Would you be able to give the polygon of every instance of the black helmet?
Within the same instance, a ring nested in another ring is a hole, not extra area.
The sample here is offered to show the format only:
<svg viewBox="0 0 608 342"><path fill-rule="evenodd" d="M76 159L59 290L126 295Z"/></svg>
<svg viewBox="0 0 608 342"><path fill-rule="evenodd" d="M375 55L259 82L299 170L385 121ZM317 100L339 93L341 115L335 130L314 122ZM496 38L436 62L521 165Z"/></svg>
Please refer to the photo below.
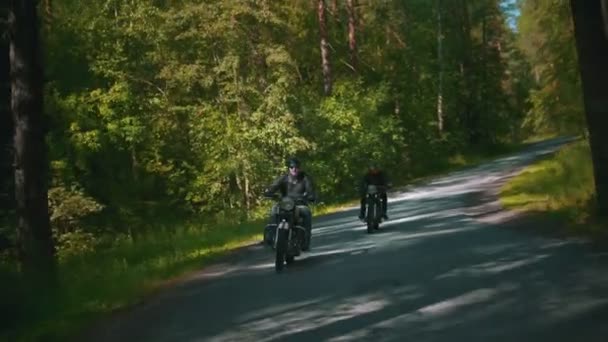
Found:
<svg viewBox="0 0 608 342"><path fill-rule="evenodd" d="M295 167L300 167L300 162L297 158L293 157L292 157L287 160L286 165L288 168Z"/></svg>

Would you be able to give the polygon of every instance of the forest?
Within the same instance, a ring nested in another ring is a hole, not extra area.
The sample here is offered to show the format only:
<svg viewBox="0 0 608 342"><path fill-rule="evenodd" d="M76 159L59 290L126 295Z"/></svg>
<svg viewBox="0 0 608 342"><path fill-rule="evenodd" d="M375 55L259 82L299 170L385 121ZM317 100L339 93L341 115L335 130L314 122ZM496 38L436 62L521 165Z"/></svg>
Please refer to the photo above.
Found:
<svg viewBox="0 0 608 342"><path fill-rule="evenodd" d="M285 171L285 159L296 155L314 181L322 209L356 199L356 184L371 161L379 163L399 185L513 150L531 138L564 135L579 136L588 142L595 177L592 200L597 214L608 213L608 144L599 132L608 125L608 94L605 87L608 27L596 7L603 1L529 0L308 0L286 1L254 0L41 0L11 0L0 5L0 112L0 277L0 310L6 317L1 320L0 331L60 336L78 321L125 304L157 280L173 276L208 249L220 248L259 234L269 206L260 195L274 178ZM123 288L101 288L100 279L110 283L112 271Z"/></svg>

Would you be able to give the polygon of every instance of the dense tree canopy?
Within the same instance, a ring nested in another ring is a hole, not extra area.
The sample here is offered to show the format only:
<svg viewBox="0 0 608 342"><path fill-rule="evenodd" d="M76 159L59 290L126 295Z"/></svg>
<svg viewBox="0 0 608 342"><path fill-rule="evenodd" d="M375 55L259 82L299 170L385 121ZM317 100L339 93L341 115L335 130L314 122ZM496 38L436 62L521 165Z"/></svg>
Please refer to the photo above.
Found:
<svg viewBox="0 0 608 342"><path fill-rule="evenodd" d="M80 231L79 225L61 223L99 212L112 219L88 226L137 233L131 218L163 213L218 215L227 212L249 213L260 204L259 193L283 169L286 156L299 155L313 178L322 202L352 197L354 185L369 160L375 160L401 181L426 173L456 152L512 141L532 131L582 131L584 123L569 8L564 1L556 7L542 1L520 1L521 17L516 31L507 25L507 6L497 0L428 1L424 0L392 1L352 0L345 1L161 0L84 2L73 0L42 1L45 101L51 169L51 218L56 232ZM70 199L74 208L84 208L79 214L56 208ZM11 188L10 177L2 176L2 190ZM2 124L4 145L12 131Z"/></svg>
<svg viewBox="0 0 608 342"><path fill-rule="evenodd" d="M349 13L344 2L337 1L334 9L328 6L326 22L332 69L333 93L323 98L323 79L317 8L306 0L288 4L269 1L151 1L131 2L113 1L84 5L76 1L55 1L54 20L47 33L49 114L54 118L51 144L59 178L66 184L77 184L102 202L125 203L158 199L195 210L216 210L220 208L252 205L260 188L280 169L286 155L302 154L323 193L329 196L339 193L360 172L361 162L374 157L389 167L422 161L416 157L447 146L436 137L435 118L437 71L435 9L421 1L355 2L359 29L354 31L357 44L349 44ZM496 1L454 4L462 14L445 18L445 116L449 145L492 142L506 136L520 109L512 105L516 101L512 73L507 72L512 40ZM360 62L355 75L350 56L356 53ZM460 86L467 81L471 89Z"/></svg>

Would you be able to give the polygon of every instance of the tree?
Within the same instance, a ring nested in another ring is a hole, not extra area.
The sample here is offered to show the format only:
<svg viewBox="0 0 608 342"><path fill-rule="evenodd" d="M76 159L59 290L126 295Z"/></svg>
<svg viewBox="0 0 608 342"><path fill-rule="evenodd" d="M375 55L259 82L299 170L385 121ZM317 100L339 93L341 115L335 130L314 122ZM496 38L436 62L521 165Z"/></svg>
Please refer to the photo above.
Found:
<svg viewBox="0 0 608 342"><path fill-rule="evenodd" d="M606 6L605 1L599 0L571 0L570 3L574 25L580 72L582 81L583 99L589 133L589 139L593 164L598 214L608 217L608 137L605 132L608 122L608 89L605 84L608 79L608 38L604 33L606 24L602 16L602 5Z"/></svg>
<svg viewBox="0 0 608 342"><path fill-rule="evenodd" d="M348 15L348 38L350 58L351 66L356 73L357 67L357 49L356 28L357 24L356 13L356 0L347 0L346 4Z"/></svg>
<svg viewBox="0 0 608 342"><path fill-rule="evenodd" d="M332 90L332 81L329 46L327 27L326 13L325 4L325 0L318 0L317 10L319 29L320 40L321 60L323 77L324 93L327 97L331 94Z"/></svg>
<svg viewBox="0 0 608 342"><path fill-rule="evenodd" d="M43 81L36 0L10 0L9 11L10 63L11 107L15 129L14 138L14 168L19 256L26 272L45 274L54 270L54 251L49 220L47 185L47 159L43 113Z"/></svg>
<svg viewBox="0 0 608 342"><path fill-rule="evenodd" d="M443 69L443 47L442 49L443 41L442 18L441 16L442 6L441 0L436 0L437 22L437 48L438 70L438 78L437 101L437 123L439 136L443 134L444 125L443 108L443 84L444 80Z"/></svg>
<svg viewBox="0 0 608 342"><path fill-rule="evenodd" d="M531 74L534 75L535 84L531 87L528 102L532 105L526 116L525 127L539 133L549 133L578 134L584 131L586 126L583 110L583 103L576 52L576 46L572 21L572 15L569 3L564 1L552 2L537 0L528 0L521 3L521 14L518 24L518 44L532 67Z"/></svg>
<svg viewBox="0 0 608 342"><path fill-rule="evenodd" d="M0 209L0 222L3 215L7 214L4 210L13 207L13 192L11 184L13 183L11 152L13 126L10 111L9 89L10 85L9 78L9 49L7 36L3 33L0 37ZM3 19L7 17L8 7L6 3L0 6L0 13ZM0 25L0 33L6 32L6 22Z"/></svg>
<svg viewBox="0 0 608 342"><path fill-rule="evenodd" d="M607 38L608 40L608 0L602 0L601 4L602 6L602 15L604 23L604 31Z"/></svg>

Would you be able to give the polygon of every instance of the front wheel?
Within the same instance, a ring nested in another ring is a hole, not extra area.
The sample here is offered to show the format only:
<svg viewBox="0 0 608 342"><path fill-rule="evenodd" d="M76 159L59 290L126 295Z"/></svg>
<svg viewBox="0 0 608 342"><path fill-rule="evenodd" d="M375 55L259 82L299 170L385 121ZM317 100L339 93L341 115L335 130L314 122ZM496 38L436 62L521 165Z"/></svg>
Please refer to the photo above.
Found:
<svg viewBox="0 0 608 342"><path fill-rule="evenodd" d="M373 232L374 228L374 224L370 221L368 221L367 224L367 233L370 234Z"/></svg>
<svg viewBox="0 0 608 342"><path fill-rule="evenodd" d="M276 247L275 269L277 273L281 272L283 270L286 257L287 247L287 231L280 229L278 233Z"/></svg>
<svg viewBox="0 0 608 342"><path fill-rule="evenodd" d="M288 265L292 264L295 260L295 257L293 256L286 256L285 261L287 265Z"/></svg>

